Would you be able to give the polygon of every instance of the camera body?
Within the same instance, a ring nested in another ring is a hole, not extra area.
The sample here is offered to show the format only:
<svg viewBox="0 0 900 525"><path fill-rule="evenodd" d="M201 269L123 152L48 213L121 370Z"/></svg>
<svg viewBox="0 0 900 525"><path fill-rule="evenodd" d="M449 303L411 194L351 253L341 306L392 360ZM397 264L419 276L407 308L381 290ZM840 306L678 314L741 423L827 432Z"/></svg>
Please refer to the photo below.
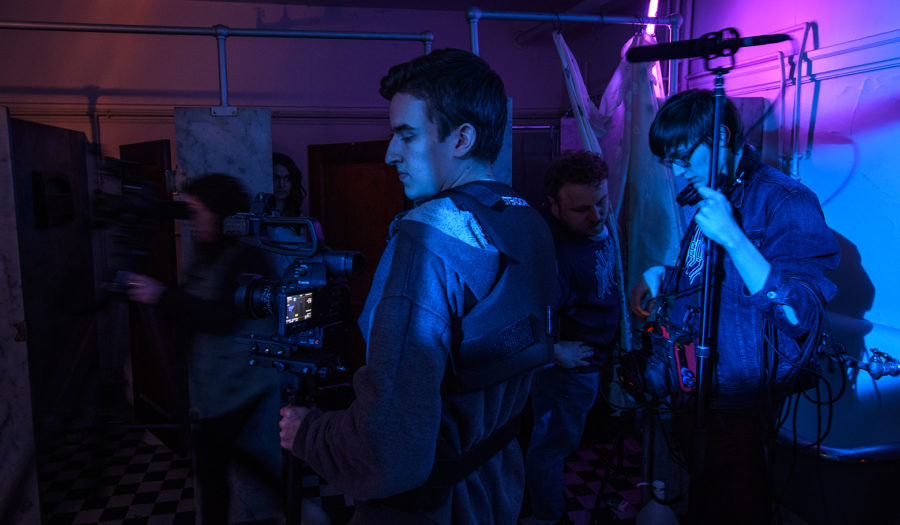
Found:
<svg viewBox="0 0 900 525"><path fill-rule="evenodd" d="M275 317L275 327L272 333L255 333L243 338L248 344L251 366L267 366L298 375L312 375L325 380L344 371L338 353L343 345L352 321L347 277L360 271L363 262L361 253L331 250L322 244L322 230L318 222L310 217L286 218L246 213L225 218L222 229L226 234L240 236L242 241L259 247L275 256L283 270L277 279L256 275L242 275L234 297L235 304L245 317L256 319Z"/></svg>

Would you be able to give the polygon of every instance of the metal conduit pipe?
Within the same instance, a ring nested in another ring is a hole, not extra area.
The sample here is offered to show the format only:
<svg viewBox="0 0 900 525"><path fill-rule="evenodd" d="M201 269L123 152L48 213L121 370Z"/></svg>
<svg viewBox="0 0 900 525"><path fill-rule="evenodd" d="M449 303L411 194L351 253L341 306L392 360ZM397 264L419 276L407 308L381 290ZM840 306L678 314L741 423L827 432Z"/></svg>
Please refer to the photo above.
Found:
<svg viewBox="0 0 900 525"><path fill-rule="evenodd" d="M614 16L594 15L510 12L486 12L476 8L471 8L466 12L466 17L469 22L471 50L473 54L479 55L478 24L479 19L566 22L574 22L608 24L649 25L647 24L655 24L669 27L671 32L671 42L678 41L678 31L683 20L682 15L675 15L667 17ZM670 93L677 92L677 61L673 60L670 66Z"/></svg>
<svg viewBox="0 0 900 525"><path fill-rule="evenodd" d="M678 92L679 83L678 78L678 60L669 60L669 85L668 96ZM684 18L680 15L675 15L673 20L670 26L670 42L675 42L679 40L679 30Z"/></svg>
<svg viewBox="0 0 900 525"><path fill-rule="evenodd" d="M227 70L227 66L225 42L227 36L227 28L221 24L214 27L216 33L218 56L219 81L220 101L220 108L228 108Z"/></svg>
<svg viewBox="0 0 900 525"><path fill-rule="evenodd" d="M780 163L780 169L785 172L788 172L790 168L786 166L785 158L786 156L784 142L784 131L786 124L785 120L786 112L785 108L787 84L787 74L786 63L787 59L783 51L779 51L777 54L779 58L781 77L779 99L780 97L780 118L777 129L777 138L778 156Z"/></svg>
<svg viewBox="0 0 900 525"><path fill-rule="evenodd" d="M797 180L801 180L800 169L801 154L800 151L800 129L801 107L801 88L803 76L802 69L803 62L807 62L809 71L813 70L807 54L807 48L808 38L812 30L813 35L814 45L818 49L818 43L817 24L814 22L807 22L804 28L804 32L801 45L797 55L795 78L795 103L792 134L793 164L794 169L791 175Z"/></svg>
<svg viewBox="0 0 900 525"><path fill-rule="evenodd" d="M221 30L226 36L261 37L280 37L303 38L377 40L398 40L431 42L435 39L433 33L429 31L418 33L386 33L311 31L303 30L280 30L241 28L229 28L223 25L218 25L211 27L163 26L116 25L104 24L69 23L32 22L25 21L0 21L0 29L62 31L108 33L153 34L182 35L217 36Z"/></svg>
<svg viewBox="0 0 900 525"><path fill-rule="evenodd" d="M795 86L795 96L791 127L789 135L790 143L787 148L783 145L784 141L782 128L787 128L785 109L785 94L787 86L787 75L785 71L785 63L787 59L783 52L778 52L779 59L781 64L781 102L782 106L781 119L779 126L779 158L781 162L781 170L800 181L799 169L800 151L799 140L800 94L802 79L802 63L806 61L811 70L811 64L806 49L810 30L814 33L814 46L818 48L817 27L816 22L805 22L779 30L778 33L792 33L803 29L803 36L800 48L795 57L792 71L790 76Z"/></svg>
<svg viewBox="0 0 900 525"><path fill-rule="evenodd" d="M482 15L482 11L477 8L472 8L467 11L466 17L469 22L471 52L476 55L479 55L478 26L478 22Z"/></svg>
<svg viewBox="0 0 900 525"><path fill-rule="evenodd" d="M253 37L305 38L359 40L422 41L424 45L426 54L430 53L435 35L430 31L419 33L330 32L324 31L251 29L247 28L229 28L221 24L210 27L152 26L76 23L61 23L18 21L0 21L0 29L105 33L174 35L191 36L212 36L217 39L220 97L220 109L228 108L227 81L227 71L225 41L228 36ZM226 111L227 115L235 113Z"/></svg>
<svg viewBox="0 0 900 525"><path fill-rule="evenodd" d="M581 22L611 24L620 24L643 25L649 24L672 25L677 19L680 23L681 15L676 15L669 17L614 16L598 15L541 13L509 12L486 12L476 8L467 10L467 18L506 20L549 21Z"/></svg>

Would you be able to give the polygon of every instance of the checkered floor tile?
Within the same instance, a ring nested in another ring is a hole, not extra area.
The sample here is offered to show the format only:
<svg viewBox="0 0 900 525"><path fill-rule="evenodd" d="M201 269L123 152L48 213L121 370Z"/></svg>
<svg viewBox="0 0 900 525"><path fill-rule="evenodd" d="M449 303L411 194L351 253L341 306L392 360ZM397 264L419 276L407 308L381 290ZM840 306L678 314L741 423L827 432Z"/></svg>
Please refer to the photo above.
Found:
<svg viewBox="0 0 900 525"><path fill-rule="evenodd" d="M633 438L624 438L610 443L603 442L584 447L568 457L564 467L565 497L568 518L576 525L633 524L640 505L640 491L637 485L640 481L641 444ZM531 525L530 509L526 500L520 521L522 525Z"/></svg>
<svg viewBox="0 0 900 525"><path fill-rule="evenodd" d="M39 463L42 510L45 525L78 525L82 524L133 525L193 524L195 516L190 458L179 456L157 441L143 429L113 428L68 433L64 441L41 453ZM569 457L565 465L565 492L568 515L575 525L633 524L640 499L638 487L641 459L640 443L631 437L609 443L599 443L583 448ZM353 512L353 500L335 490L304 465L302 497L317 500L335 525L346 524ZM530 511L526 500L521 522L528 525Z"/></svg>
<svg viewBox="0 0 900 525"><path fill-rule="evenodd" d="M189 459L178 456L164 446L144 443L144 430L111 429L69 433L64 441L43 452L39 460L39 475L43 517L46 524L154 524L159 523L192 524L194 520L193 487Z"/></svg>

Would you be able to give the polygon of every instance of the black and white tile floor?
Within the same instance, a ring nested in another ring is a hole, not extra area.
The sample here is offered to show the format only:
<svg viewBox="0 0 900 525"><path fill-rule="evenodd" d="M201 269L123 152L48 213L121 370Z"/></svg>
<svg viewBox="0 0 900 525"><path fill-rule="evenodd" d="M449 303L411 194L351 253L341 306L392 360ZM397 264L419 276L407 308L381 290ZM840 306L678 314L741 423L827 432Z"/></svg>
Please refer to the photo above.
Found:
<svg viewBox="0 0 900 525"><path fill-rule="evenodd" d="M190 459L178 456L163 445L144 443L145 430L105 429L68 433L65 439L40 455L39 475L43 522L48 525L113 524L192 524L194 520L192 476L190 470Z"/></svg>
<svg viewBox="0 0 900 525"><path fill-rule="evenodd" d="M176 454L147 434L145 430L114 427L67 433L65 439L40 454L39 474L43 521L47 525L71 525L90 524L113 525L193 525L195 517L190 459ZM578 451L567 460L565 468L566 496L569 519L576 525L614 523L633 524L640 497L638 487L641 458L640 443L631 437L615 443L598 443ZM304 473L303 497L318 499L335 525L346 523L352 514L352 502L309 470ZM521 523L528 524L530 511L526 502ZM591 511L598 500L601 507L592 520ZM597 491L602 491L603 496L597 499Z"/></svg>

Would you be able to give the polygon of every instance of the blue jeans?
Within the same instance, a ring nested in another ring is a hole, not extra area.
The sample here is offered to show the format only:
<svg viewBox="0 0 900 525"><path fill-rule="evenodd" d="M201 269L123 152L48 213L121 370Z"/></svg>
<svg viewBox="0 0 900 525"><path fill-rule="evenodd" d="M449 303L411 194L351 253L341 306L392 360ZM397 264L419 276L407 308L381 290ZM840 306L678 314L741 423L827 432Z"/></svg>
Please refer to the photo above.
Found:
<svg viewBox="0 0 900 525"><path fill-rule="evenodd" d="M586 416L596 400L600 382L600 372L596 369L583 372L574 372L552 365L537 372L534 376L531 397L534 422L526 457L526 480L531 505L535 519L554 520L560 518L565 511L563 470L565 458L578 449L583 434Z"/></svg>

